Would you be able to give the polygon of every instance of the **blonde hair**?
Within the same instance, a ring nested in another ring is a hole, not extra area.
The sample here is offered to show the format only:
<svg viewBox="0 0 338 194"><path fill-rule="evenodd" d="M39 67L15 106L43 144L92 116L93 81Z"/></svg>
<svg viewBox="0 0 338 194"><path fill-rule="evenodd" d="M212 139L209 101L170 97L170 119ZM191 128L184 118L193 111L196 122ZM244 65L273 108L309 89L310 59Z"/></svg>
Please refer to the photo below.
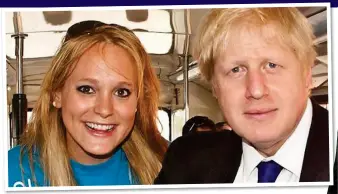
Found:
<svg viewBox="0 0 338 194"><path fill-rule="evenodd" d="M298 60L302 62L304 73L306 73L313 64L316 57L316 53L313 42L314 38L312 27L305 16L296 8L230 8L226 9L212 9L209 14L207 14L201 23L197 34L195 38L193 54L198 62L202 76L209 82L213 76L215 60L223 54L226 50L225 46L235 30L241 27L248 27L262 29L269 24L274 25L275 29L273 34L277 37L279 41L293 51Z"/></svg>
<svg viewBox="0 0 338 194"><path fill-rule="evenodd" d="M106 25L95 29L94 33L80 36L63 42L52 62L51 67L46 74L41 87L41 92L34 108L31 121L21 139L21 158L24 153L28 152L31 171L34 175L33 162L33 155L36 148L39 153L41 165L46 177L45 183L48 181L51 186L74 186L77 184L73 175L68 154L65 136L65 127L62 120L60 110L56 109L52 104L55 92L62 88L66 80L70 75L75 67L78 60L88 49L99 43L109 44L113 44L122 48L131 55L138 72L137 85L138 83L138 95L137 110L134 126L131 133L123 143L122 148L126 154L133 173L141 184L152 184L160 169L162 160L167 147L167 143L161 136L158 130L156 123L159 95L159 82L151 66L151 60L138 38L132 33L114 26ZM36 182L35 175L32 179Z"/></svg>

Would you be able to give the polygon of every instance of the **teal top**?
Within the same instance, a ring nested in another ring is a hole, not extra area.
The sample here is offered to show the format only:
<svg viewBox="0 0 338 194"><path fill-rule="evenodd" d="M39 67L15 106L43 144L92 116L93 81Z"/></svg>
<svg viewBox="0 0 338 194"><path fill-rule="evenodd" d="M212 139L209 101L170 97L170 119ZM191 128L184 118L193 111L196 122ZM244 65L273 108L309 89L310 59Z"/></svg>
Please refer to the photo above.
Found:
<svg viewBox="0 0 338 194"><path fill-rule="evenodd" d="M73 172L73 174L78 186L93 186L124 185L128 185L137 184L136 179L132 175L128 160L123 150L119 148L110 159L102 163L94 165L87 165L81 164L73 160L70 161ZM27 153L24 154L21 162L23 167L24 173L21 171L20 164L20 146L17 146L8 151L8 187L27 187L46 186L50 185L44 183L44 174L41 167L39 160L38 154L33 154L34 166L34 171L37 183L37 185L34 184L29 164L28 155Z"/></svg>

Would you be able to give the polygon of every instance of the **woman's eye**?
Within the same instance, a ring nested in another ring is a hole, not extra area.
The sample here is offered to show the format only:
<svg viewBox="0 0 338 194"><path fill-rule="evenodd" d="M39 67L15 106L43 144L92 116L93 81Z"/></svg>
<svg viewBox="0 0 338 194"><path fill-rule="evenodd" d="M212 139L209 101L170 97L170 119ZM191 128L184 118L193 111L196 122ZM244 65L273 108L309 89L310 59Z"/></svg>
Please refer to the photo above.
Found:
<svg viewBox="0 0 338 194"><path fill-rule="evenodd" d="M116 90L115 95L116 95L123 98L127 97L131 94L130 90L124 88Z"/></svg>
<svg viewBox="0 0 338 194"><path fill-rule="evenodd" d="M94 92L93 88L89 86L85 85L87 86L81 86L76 89L82 93L87 94L93 94Z"/></svg>

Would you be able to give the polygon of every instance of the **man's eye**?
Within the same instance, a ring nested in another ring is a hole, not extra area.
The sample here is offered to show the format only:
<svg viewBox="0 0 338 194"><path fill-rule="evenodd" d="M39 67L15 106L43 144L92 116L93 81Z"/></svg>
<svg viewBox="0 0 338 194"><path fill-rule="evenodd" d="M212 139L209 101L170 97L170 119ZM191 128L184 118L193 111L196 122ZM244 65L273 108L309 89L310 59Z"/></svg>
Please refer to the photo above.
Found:
<svg viewBox="0 0 338 194"><path fill-rule="evenodd" d="M236 67L232 69L231 70L232 73L236 73L240 72L240 67Z"/></svg>
<svg viewBox="0 0 338 194"><path fill-rule="evenodd" d="M267 65L269 68L274 69L272 68L277 68L279 66L277 64L269 62Z"/></svg>
<svg viewBox="0 0 338 194"><path fill-rule="evenodd" d="M232 68L228 74L228 75L237 77L238 76L242 75L243 71L244 73L245 71L246 70L244 66L237 66L233 68Z"/></svg>

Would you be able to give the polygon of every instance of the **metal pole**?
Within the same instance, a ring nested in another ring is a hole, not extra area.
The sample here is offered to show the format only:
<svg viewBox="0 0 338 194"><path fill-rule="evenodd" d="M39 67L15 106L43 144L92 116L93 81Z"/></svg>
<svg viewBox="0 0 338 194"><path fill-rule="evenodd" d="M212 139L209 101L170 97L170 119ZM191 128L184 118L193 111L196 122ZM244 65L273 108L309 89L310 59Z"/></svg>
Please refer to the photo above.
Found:
<svg viewBox="0 0 338 194"><path fill-rule="evenodd" d="M189 65L188 53L189 41L190 35L186 35L186 50L184 65L183 71L184 87L184 101L185 119L185 121L186 123L189 118L189 75L188 77L189 71Z"/></svg>
<svg viewBox="0 0 338 194"><path fill-rule="evenodd" d="M185 58L183 71L184 87L184 103L185 117L185 121L186 123L189 118L189 78L188 74L189 68L189 56L188 58L189 53L190 35L191 31L190 22L190 10L188 9L186 9L186 25L187 33L185 41Z"/></svg>
<svg viewBox="0 0 338 194"><path fill-rule="evenodd" d="M28 35L23 33L22 30L21 18L19 13L14 13L14 18L15 34L11 36L15 39L15 51L17 67L16 66L17 86L17 93L13 95L12 102L12 119L11 142L11 147L15 146L19 143L19 139L25 128L27 123L27 100L26 96L23 92L23 83L22 79L23 75L23 62L24 44L24 40Z"/></svg>

